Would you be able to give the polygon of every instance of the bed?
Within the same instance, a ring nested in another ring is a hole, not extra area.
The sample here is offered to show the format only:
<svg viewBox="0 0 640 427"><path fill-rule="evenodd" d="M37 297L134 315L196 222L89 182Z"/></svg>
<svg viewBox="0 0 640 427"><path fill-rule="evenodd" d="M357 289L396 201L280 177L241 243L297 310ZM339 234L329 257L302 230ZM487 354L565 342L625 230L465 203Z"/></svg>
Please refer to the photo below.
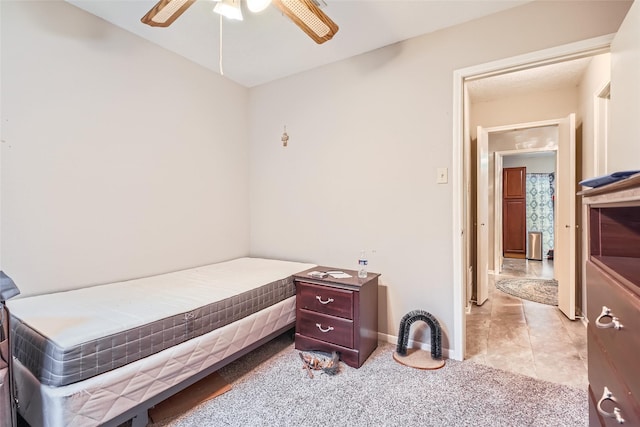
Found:
<svg viewBox="0 0 640 427"><path fill-rule="evenodd" d="M146 426L149 408L292 327L295 322L295 287L291 275L316 266L312 264L257 258L240 258L234 260L150 277L62 292L17 299L10 302L14 373L20 414L32 427L115 426L131 419L133 427Z"/></svg>

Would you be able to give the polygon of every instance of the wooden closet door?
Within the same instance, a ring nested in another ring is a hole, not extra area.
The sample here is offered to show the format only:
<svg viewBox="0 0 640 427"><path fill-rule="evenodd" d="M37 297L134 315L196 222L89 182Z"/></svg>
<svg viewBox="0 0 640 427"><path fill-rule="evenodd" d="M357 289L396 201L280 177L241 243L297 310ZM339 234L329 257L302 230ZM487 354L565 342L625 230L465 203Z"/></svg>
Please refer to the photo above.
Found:
<svg viewBox="0 0 640 427"><path fill-rule="evenodd" d="M503 243L503 256L506 258L525 258L526 254L526 167L519 167L517 168L504 168L503 171Z"/></svg>

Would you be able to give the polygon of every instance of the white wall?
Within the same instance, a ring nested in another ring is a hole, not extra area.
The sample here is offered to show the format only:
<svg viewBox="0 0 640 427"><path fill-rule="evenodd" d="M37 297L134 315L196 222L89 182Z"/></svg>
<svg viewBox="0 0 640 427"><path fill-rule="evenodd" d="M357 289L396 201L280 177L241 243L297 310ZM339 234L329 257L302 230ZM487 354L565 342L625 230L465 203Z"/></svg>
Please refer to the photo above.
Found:
<svg viewBox="0 0 640 427"><path fill-rule="evenodd" d="M526 173L554 173L555 169L556 161L554 153L549 154L551 155L538 156L514 155L508 155L503 157L503 168L522 167L526 167Z"/></svg>
<svg viewBox="0 0 640 427"><path fill-rule="evenodd" d="M459 26L427 35L252 89L250 103L251 136L251 254L306 260L343 268L354 268L360 249L369 250L371 270L382 273L379 312L379 327L383 334L395 335L402 316L412 309L424 309L434 314L444 329L444 347L453 350L453 338L452 184L436 184L436 167L452 167L452 76L456 69L615 32L629 4L587 1L583 2L535 2ZM287 148L281 147L280 138L284 124L291 138Z"/></svg>
<svg viewBox="0 0 640 427"><path fill-rule="evenodd" d="M164 272L249 254L248 134L247 129L248 90L64 2L37 1L21 2L1 1L2 12L2 216L2 269L16 281L24 296Z"/></svg>
<svg viewBox="0 0 640 427"><path fill-rule="evenodd" d="M611 120L608 139L608 148L607 171L636 170L640 169L640 128L638 120L640 116L640 56L640 4L636 0L629 11L611 47L612 59L612 75L610 108Z"/></svg>

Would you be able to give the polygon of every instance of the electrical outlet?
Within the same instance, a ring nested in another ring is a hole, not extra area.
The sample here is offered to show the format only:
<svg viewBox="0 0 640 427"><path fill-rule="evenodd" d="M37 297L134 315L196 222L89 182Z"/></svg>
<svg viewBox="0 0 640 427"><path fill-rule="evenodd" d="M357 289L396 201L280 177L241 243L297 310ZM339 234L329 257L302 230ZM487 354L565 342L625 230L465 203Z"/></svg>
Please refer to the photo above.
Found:
<svg viewBox="0 0 640 427"><path fill-rule="evenodd" d="M444 184L448 183L448 169L446 168L437 168L437 180L436 182L440 184Z"/></svg>

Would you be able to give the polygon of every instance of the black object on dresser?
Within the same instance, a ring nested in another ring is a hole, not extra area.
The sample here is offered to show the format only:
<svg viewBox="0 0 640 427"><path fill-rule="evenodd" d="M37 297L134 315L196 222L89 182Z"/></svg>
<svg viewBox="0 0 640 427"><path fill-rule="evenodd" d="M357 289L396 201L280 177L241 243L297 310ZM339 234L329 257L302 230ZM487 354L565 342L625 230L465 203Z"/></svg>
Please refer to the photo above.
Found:
<svg viewBox="0 0 640 427"><path fill-rule="evenodd" d="M588 358L590 426L613 426L621 424L640 426L640 366L638 362L640 355L640 174L623 181L579 193L588 208L589 254L586 267L588 330Z"/></svg>
<svg viewBox="0 0 640 427"><path fill-rule="evenodd" d="M304 351L338 352L342 361L355 368L359 368L378 345L378 281L379 273L368 273L366 278L358 278L357 271L347 270L339 270L352 276L347 278L334 278L330 275L324 278L312 278L308 273L312 271L335 271L338 269L320 266L294 275L296 287L296 323L295 348Z"/></svg>

